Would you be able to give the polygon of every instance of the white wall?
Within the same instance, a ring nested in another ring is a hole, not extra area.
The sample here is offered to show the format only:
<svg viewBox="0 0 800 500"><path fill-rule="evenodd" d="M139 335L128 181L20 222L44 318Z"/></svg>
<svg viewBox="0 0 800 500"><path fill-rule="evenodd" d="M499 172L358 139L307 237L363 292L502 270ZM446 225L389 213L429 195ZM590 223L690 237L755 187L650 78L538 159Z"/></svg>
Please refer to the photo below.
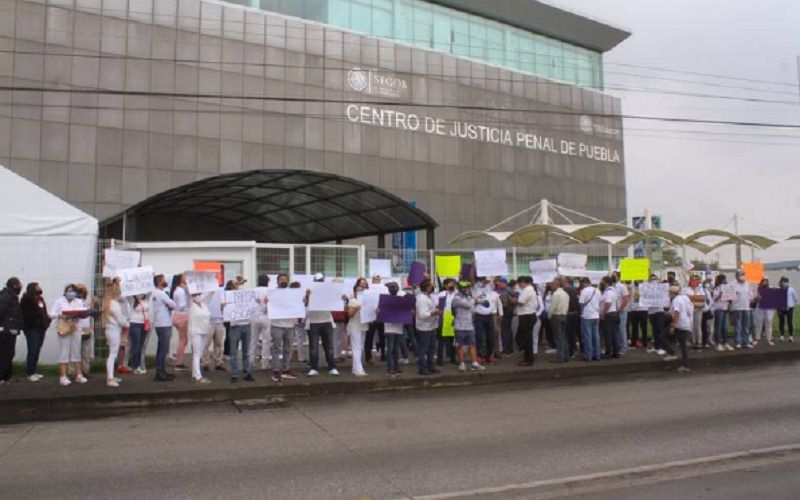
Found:
<svg viewBox="0 0 800 500"><path fill-rule="evenodd" d="M152 265L156 274L164 274L169 276L194 269L194 261L218 261L241 262L243 275L253 287L256 281L255 244L246 243L235 243L227 245L223 243L177 243L160 243L152 244L142 243L132 244L125 248L141 250L142 256L142 265Z"/></svg>

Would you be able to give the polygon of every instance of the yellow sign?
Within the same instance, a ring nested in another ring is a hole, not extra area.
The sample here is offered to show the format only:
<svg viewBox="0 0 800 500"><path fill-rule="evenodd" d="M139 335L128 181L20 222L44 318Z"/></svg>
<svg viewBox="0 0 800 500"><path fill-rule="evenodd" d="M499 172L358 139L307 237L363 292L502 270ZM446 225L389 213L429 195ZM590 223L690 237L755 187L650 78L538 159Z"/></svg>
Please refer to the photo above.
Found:
<svg viewBox="0 0 800 500"><path fill-rule="evenodd" d="M442 337L454 337L455 332L454 325L454 314L449 310L444 311L442 327Z"/></svg>
<svg viewBox="0 0 800 500"><path fill-rule="evenodd" d="M620 261L620 272L622 281L646 281L649 279L650 265L649 259L645 258L625 258Z"/></svg>
<svg viewBox="0 0 800 500"><path fill-rule="evenodd" d="M461 255L456 255L454 256L436 256L435 258L436 272L439 277L458 278L461 270Z"/></svg>

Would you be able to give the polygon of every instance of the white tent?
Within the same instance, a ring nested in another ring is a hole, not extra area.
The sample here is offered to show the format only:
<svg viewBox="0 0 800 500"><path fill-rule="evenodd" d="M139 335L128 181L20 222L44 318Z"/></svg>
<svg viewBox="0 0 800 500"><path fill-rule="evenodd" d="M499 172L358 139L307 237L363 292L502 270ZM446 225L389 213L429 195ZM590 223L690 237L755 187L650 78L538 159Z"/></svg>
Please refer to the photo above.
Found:
<svg viewBox="0 0 800 500"><path fill-rule="evenodd" d="M39 282L45 294L45 299L49 307L62 294L64 286L69 283L84 283L92 288L95 269L98 223L96 219L4 167L0 166L0 253L0 284L4 285L9 276L18 276L26 286L29 282ZM44 363L57 363L58 348L55 330L52 326L46 336L40 359ZM15 360L24 361L27 352L25 340L21 335L17 342Z"/></svg>

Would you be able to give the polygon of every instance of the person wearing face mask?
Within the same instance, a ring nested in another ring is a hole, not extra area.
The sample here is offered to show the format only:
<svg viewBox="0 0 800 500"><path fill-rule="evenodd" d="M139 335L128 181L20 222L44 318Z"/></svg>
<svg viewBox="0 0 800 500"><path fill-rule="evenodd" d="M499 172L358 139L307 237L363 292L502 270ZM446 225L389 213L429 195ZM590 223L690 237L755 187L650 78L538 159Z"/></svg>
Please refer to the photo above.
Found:
<svg viewBox="0 0 800 500"><path fill-rule="evenodd" d="M8 384L12 376L12 367L17 336L23 331L24 321L19 297L22 290L22 283L16 276L7 280L5 288L0 293L0 385Z"/></svg>
<svg viewBox="0 0 800 500"><path fill-rule="evenodd" d="M665 337L666 317L664 308L660 307L648 307L648 314L653 334L653 344L652 348L646 350L647 353L654 353L660 356L664 356L667 354ZM657 283L658 279L655 274L651 274L649 278L649 283Z"/></svg>
<svg viewBox="0 0 800 500"><path fill-rule="evenodd" d="M457 364L455 350L453 344L453 336L443 336L443 330L440 326L437 331L437 366L443 366L445 354L448 357L451 364ZM451 278L447 278L442 283L442 288L437 297L440 302L442 298L446 299L444 308L441 312L442 316L447 311L452 311L452 300L455 294L455 287L456 281Z"/></svg>
<svg viewBox="0 0 800 500"><path fill-rule="evenodd" d="M736 283L734 286L735 298L732 302L731 307L731 320L734 326L735 338L735 349L741 349L743 348L748 349L752 348L749 337L749 327L751 311L750 303L754 297L749 285L745 282L745 273L739 269L736 273Z"/></svg>
<svg viewBox="0 0 800 500"><path fill-rule="evenodd" d="M730 305L728 300L723 300L723 286L727 285L727 279L724 274L720 274L716 277L712 293L713 302L712 306L714 318L714 341L716 344L715 351L732 351L733 349L728 342L728 310Z"/></svg>
<svg viewBox="0 0 800 500"><path fill-rule="evenodd" d="M37 373L37 369L40 352L44 341L46 331L51 324L51 320L47 313L47 308L43 297L42 290L38 283L34 282L28 284L20 302L23 321L23 326L27 347L26 367L28 380L32 382L37 382L44 376Z"/></svg>
<svg viewBox="0 0 800 500"><path fill-rule="evenodd" d="M78 291L76 285L70 284L65 287L64 295L55 301L50 312L50 316L58 321L58 341L60 350L59 359L59 369L60 375L59 382L62 387L72 384L67 375L69 364L73 364L76 373L75 382L83 384L88 380L82 375L81 366L81 334L77 329L78 319L73 311L86 311L86 306L78 296Z"/></svg>
<svg viewBox="0 0 800 500"><path fill-rule="evenodd" d="M191 340L192 352L192 378L195 383L202 384L209 384L210 380L202 375L202 356L205 350L206 340L213 330L211 323L211 313L206 303L212 294L203 295L198 293L191 295L191 302L189 307L188 322L188 329Z"/></svg>
<svg viewBox="0 0 800 500"><path fill-rule="evenodd" d="M290 318L286 319L270 319L271 353L272 381L279 382L283 379L296 379L297 377L290 368L290 364L292 351L292 343L295 331L295 326L299 318ZM279 289L289 289L289 276L286 274L280 274L277 278L277 285ZM266 296L263 300L266 306L267 300ZM311 371L308 376L312 376Z"/></svg>
<svg viewBox="0 0 800 500"><path fill-rule="evenodd" d="M120 302L120 290L119 285L115 280L107 286L104 297L103 316L103 322L106 338L108 345L108 357L106 363L106 372L107 378L106 385L109 387L118 387L122 379L114 377L114 372L116 361L120 346L121 335L123 329L128 327L128 319L124 316Z"/></svg>
<svg viewBox="0 0 800 500"><path fill-rule="evenodd" d="M154 325L158 341L157 345L156 362L156 374L154 380L158 382L174 381L175 376L166 372L166 359L169 351L173 325L172 326L171 311L176 308L176 304L165 291L167 287L167 282L164 276L160 274L154 277L154 283L156 288L153 294Z"/></svg>
<svg viewBox="0 0 800 500"><path fill-rule="evenodd" d="M128 365L134 369L134 374L140 375L146 373L146 370L141 367L142 354L145 334L151 328L150 321L151 306L148 294L142 294L133 297L130 304L129 331L130 347Z"/></svg>
<svg viewBox="0 0 800 500"><path fill-rule="evenodd" d="M350 338L350 343L352 350L352 372L354 376L361 377L368 375L363 367L364 349L364 337L369 324L363 324L361 320L360 315L362 305L360 300L361 296L368 288L368 284L365 278L359 278L354 285L352 297L348 298L347 307L347 314L348 318L347 327L347 331Z"/></svg>
<svg viewBox="0 0 800 500"><path fill-rule="evenodd" d="M472 283L466 280L458 281L458 292L453 299L452 306L454 317L455 341L459 363L459 371L463 372L467 370L465 361L467 350L472 359L471 371L484 371L485 367L480 364L477 352L475 335L475 331L472 312L475 306L476 299L471 294Z"/></svg>
<svg viewBox="0 0 800 500"><path fill-rule="evenodd" d="M784 342L784 333L788 333L788 342L794 342L794 334L793 321L794 309L798 302L798 295L796 291L789 283L789 279L786 277L781 277L779 284L780 284L780 288L786 290L787 294L787 308L778 310L780 341Z"/></svg>
<svg viewBox="0 0 800 500"><path fill-rule="evenodd" d="M434 288L431 280L426 278L419 285L420 292L416 298L415 316L416 336L417 347L416 351L419 373L421 375L429 375L439 372L435 367L434 359L434 355L436 347L436 330L438 326L440 313L434 300L431 296Z"/></svg>

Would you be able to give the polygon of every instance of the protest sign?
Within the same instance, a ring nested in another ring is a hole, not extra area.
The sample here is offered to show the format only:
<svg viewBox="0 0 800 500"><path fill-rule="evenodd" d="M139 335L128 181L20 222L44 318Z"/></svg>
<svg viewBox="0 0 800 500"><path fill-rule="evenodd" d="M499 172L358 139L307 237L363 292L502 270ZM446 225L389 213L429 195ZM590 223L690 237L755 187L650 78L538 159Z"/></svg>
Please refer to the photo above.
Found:
<svg viewBox="0 0 800 500"><path fill-rule="evenodd" d="M385 323L413 324L413 309L415 304L413 295L398 296L390 295L380 295L379 298L377 321Z"/></svg>
<svg viewBox="0 0 800 500"><path fill-rule="evenodd" d="M387 277L392 275L392 271L391 260L387 259L369 259L369 267L370 277L378 276L383 277Z"/></svg>
<svg viewBox="0 0 800 500"><path fill-rule="evenodd" d="M787 310L788 289L770 288L759 288L758 293L759 299L758 304L758 308L763 310L774 309ZM772 325L768 325L769 328Z"/></svg>
<svg viewBox="0 0 800 500"><path fill-rule="evenodd" d="M494 249L492 250L478 250L474 251L476 271L476 275L481 277L500 276L504 276L508 274L508 267L505 249Z"/></svg>
<svg viewBox="0 0 800 500"><path fill-rule="evenodd" d="M758 284L764 277L764 264L760 262L746 262L742 264L742 268L744 272L746 282L749 283Z"/></svg>
<svg viewBox="0 0 800 500"><path fill-rule="evenodd" d="M232 290L224 292L224 296L223 317L225 322L233 322L246 320L250 320L259 313L260 308L259 299L263 292L256 289L247 289L243 290Z"/></svg>
<svg viewBox="0 0 800 500"><path fill-rule="evenodd" d="M349 295L346 288L343 283L337 282L321 282L312 284L310 288L311 292L309 298L308 311L343 311L345 303L342 297L344 295Z"/></svg>
<svg viewBox="0 0 800 500"><path fill-rule="evenodd" d="M140 267L140 251L128 251L109 249L104 249L104 256L103 277L108 278L117 278L117 271L124 269L131 269Z"/></svg>
<svg viewBox="0 0 800 500"><path fill-rule="evenodd" d="M436 274L441 277L457 278L461 270L461 255L456 255L454 256L435 256Z"/></svg>
<svg viewBox="0 0 800 500"><path fill-rule="evenodd" d="M721 294L721 301L732 301L736 300L736 284L724 284L720 286Z"/></svg>
<svg viewBox="0 0 800 500"><path fill-rule="evenodd" d="M374 322L377 317L377 311L379 302L379 298L382 293L388 293L388 290L382 292L374 288L374 286L367 291L358 296L361 303L360 318L363 324Z"/></svg>
<svg viewBox="0 0 800 500"><path fill-rule="evenodd" d="M590 282L595 285L599 284L602 278L608 276L608 271L585 271L585 276L589 278Z"/></svg>
<svg viewBox="0 0 800 500"><path fill-rule="evenodd" d="M304 318L306 314L305 306L303 301L305 296L305 290L300 288L278 288L269 290L268 301L268 315L271 320Z"/></svg>
<svg viewBox="0 0 800 500"><path fill-rule="evenodd" d="M193 270L196 271L215 272L217 279L217 283L221 286L225 282L224 277L224 267L221 262L205 261L195 261L193 266Z"/></svg>
<svg viewBox="0 0 800 500"><path fill-rule="evenodd" d="M641 307L656 308L668 307L670 303L669 296L669 283L657 283L643 282L638 285L639 295L639 304Z"/></svg>
<svg viewBox="0 0 800 500"><path fill-rule="evenodd" d="M190 294L201 294L213 291L219 288L217 276L216 272L198 271L187 271L185 275L187 279L188 288Z"/></svg>
<svg viewBox="0 0 800 500"><path fill-rule="evenodd" d="M291 281L300 283L300 288L304 291L311 288L312 284L314 283L312 275L308 275L298 274L299 275L294 275Z"/></svg>
<svg viewBox="0 0 800 500"><path fill-rule="evenodd" d="M646 281L649 279L650 261L646 258L625 258L620 261L620 279L623 281Z"/></svg>
<svg viewBox="0 0 800 500"><path fill-rule="evenodd" d="M443 312L442 333L442 337L454 337L455 333L454 324L454 316L452 310L447 310Z"/></svg>
<svg viewBox="0 0 800 500"><path fill-rule="evenodd" d="M415 261L411 263L410 272L408 276L408 281L410 285L415 286L419 285L422 281L426 272L427 272L427 268L425 264L419 261Z"/></svg>
<svg viewBox="0 0 800 500"><path fill-rule="evenodd" d="M120 279L120 288L122 297L126 297L151 293L154 289L154 285L153 281L154 275L154 271L152 266L143 266L134 268L117 270L117 274Z"/></svg>
<svg viewBox="0 0 800 500"><path fill-rule="evenodd" d="M535 283L544 283L551 282L554 278L558 276L557 269L557 264L555 259L547 259L543 260L529 261L529 268L531 272L532 278Z"/></svg>
<svg viewBox="0 0 800 500"><path fill-rule="evenodd" d="M586 268L588 257L582 254L560 253L557 258L558 262L558 271L561 276L576 277L584 277L588 275Z"/></svg>

